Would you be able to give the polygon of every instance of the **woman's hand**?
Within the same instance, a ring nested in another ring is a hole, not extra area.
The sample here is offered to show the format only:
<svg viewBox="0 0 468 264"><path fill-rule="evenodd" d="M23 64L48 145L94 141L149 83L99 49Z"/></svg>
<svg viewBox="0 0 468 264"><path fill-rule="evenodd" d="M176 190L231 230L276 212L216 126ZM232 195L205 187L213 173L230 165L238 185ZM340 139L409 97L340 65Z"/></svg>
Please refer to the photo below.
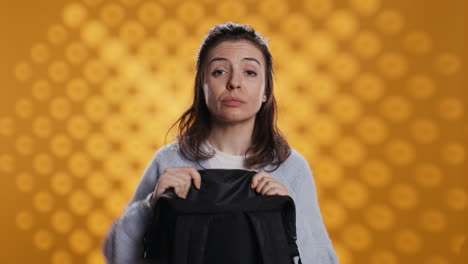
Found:
<svg viewBox="0 0 468 264"><path fill-rule="evenodd" d="M281 195L285 196L290 194L289 193L286 186L281 182L271 176L267 173L263 171L259 171L261 172L257 172L252 178L252 181L251 188L253 188L259 193L263 195Z"/></svg>
<svg viewBox="0 0 468 264"><path fill-rule="evenodd" d="M200 190L201 184L201 177L198 171L191 167L174 167L170 168L165 168L163 172L159 177L155 189L153 196L150 202L151 206L154 207L158 198L169 188L173 187L176 194L180 197L185 199L190 189L192 179L196 188Z"/></svg>

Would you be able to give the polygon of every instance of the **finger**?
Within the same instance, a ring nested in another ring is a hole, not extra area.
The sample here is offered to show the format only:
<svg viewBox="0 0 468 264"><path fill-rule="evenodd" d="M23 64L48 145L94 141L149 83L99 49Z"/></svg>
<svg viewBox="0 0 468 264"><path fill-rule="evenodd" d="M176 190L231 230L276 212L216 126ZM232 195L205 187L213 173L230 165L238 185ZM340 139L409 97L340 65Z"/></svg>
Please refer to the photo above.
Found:
<svg viewBox="0 0 468 264"><path fill-rule="evenodd" d="M190 177L190 181L194 180L193 181L194 186L198 189L200 189L201 185L201 177L198 171L192 167L181 167Z"/></svg>
<svg viewBox="0 0 468 264"><path fill-rule="evenodd" d="M269 177L269 175L263 171L259 171L261 172L257 172L252 178L252 182L251 186L252 188L256 188L258 184L263 178L268 177Z"/></svg>
<svg viewBox="0 0 468 264"><path fill-rule="evenodd" d="M156 193L158 196L164 193L167 189L171 187L171 183L166 180L162 178L157 181L156 189Z"/></svg>
<svg viewBox="0 0 468 264"><path fill-rule="evenodd" d="M166 181L165 180L165 185L166 189L170 188L174 188L174 193L178 196L182 198L184 198L185 192L186 194L186 189L189 188L191 177L187 174L185 170L181 170L181 169L176 167L174 168L168 168L164 178Z"/></svg>
<svg viewBox="0 0 468 264"><path fill-rule="evenodd" d="M186 199L188 194L190 190L191 185L191 181L189 180L185 182L184 181L183 192L183 193L181 197L185 199Z"/></svg>
<svg viewBox="0 0 468 264"><path fill-rule="evenodd" d="M285 195L285 188L283 185L276 181L270 181L269 184L265 184L264 188L260 192L264 195L271 195L276 194L281 195Z"/></svg>
<svg viewBox="0 0 468 264"><path fill-rule="evenodd" d="M176 179L174 172L174 168L165 168L163 173L159 178L157 181L156 191L157 195L160 195L167 191L166 190L170 188L174 188L174 192L176 192L175 183L176 183L175 179Z"/></svg>
<svg viewBox="0 0 468 264"><path fill-rule="evenodd" d="M276 187L272 187L272 188L267 189L265 192L266 195L280 195L280 189Z"/></svg>
<svg viewBox="0 0 468 264"><path fill-rule="evenodd" d="M279 186L281 187L276 187L272 188L267 191L267 195L279 195L284 196L289 195L289 194L285 186Z"/></svg>
<svg viewBox="0 0 468 264"><path fill-rule="evenodd" d="M160 192L161 194L165 192L168 189L172 187L173 189L174 187L174 191L179 197L182 195L183 191L183 181L179 179L175 178L171 178L171 180L167 182L164 182L164 184L162 184L162 189Z"/></svg>
<svg viewBox="0 0 468 264"><path fill-rule="evenodd" d="M172 180L174 181L170 181L172 182L168 184L169 186L165 189L168 189L172 187L173 189L174 187L174 193L179 196L181 195L179 195L180 191L180 185L179 187L180 183L179 182Z"/></svg>
<svg viewBox="0 0 468 264"><path fill-rule="evenodd" d="M179 178L181 182L180 189L180 197L185 199L186 198L188 193L190 190L192 182L192 178L186 169L182 169L182 170L178 172L178 178Z"/></svg>
<svg viewBox="0 0 468 264"><path fill-rule="evenodd" d="M263 194L264 191L266 186L272 186L274 183L273 179L269 177L265 177L267 178L262 178L262 179L258 184L257 189L256 187L257 192L258 192Z"/></svg>
<svg viewBox="0 0 468 264"><path fill-rule="evenodd" d="M188 194L188 191L190 190L186 190L185 192L184 190L180 197L184 199L186 199Z"/></svg>
<svg viewBox="0 0 468 264"><path fill-rule="evenodd" d="M193 182L197 189L200 189L201 187L201 176L197 170L193 168L190 168L190 173L191 177L193 180Z"/></svg>
<svg viewBox="0 0 468 264"><path fill-rule="evenodd" d="M175 191L176 189L176 193L179 197L184 198L183 196L186 188L185 186L186 186L185 182L183 180L179 180L176 184Z"/></svg>

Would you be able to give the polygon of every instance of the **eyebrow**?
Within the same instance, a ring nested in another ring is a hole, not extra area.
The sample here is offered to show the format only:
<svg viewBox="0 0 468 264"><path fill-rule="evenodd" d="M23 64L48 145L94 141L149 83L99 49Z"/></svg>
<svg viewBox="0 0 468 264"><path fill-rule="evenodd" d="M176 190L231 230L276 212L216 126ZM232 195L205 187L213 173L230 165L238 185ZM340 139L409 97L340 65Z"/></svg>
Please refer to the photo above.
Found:
<svg viewBox="0 0 468 264"><path fill-rule="evenodd" d="M211 59L209 63L210 64L215 61L227 61L227 59L222 57L216 57L212 59ZM257 59L249 57L246 57L241 60L246 60L253 61L257 63L261 66L261 64Z"/></svg>

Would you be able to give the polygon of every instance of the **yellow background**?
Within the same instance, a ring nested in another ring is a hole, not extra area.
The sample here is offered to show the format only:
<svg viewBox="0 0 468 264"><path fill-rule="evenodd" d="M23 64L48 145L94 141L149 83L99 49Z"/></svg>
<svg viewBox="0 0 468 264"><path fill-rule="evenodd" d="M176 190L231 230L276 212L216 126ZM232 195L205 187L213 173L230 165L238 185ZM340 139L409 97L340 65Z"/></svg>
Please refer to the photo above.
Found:
<svg viewBox="0 0 468 264"><path fill-rule="evenodd" d="M120 215L154 152L163 145L165 132L188 105L191 97L196 53L204 34L215 24L230 21L251 24L270 40L276 71L275 93L279 104L279 124L292 146L307 158L314 172L323 216L341 264L372 263L378 264L411 263L438 264L453 263L466 240L467 188L466 184L468 123L466 114L467 64L467 3L463 0L377 0L213 1L84 0L68 1L49 0L37 1L16 0L0 2L0 133L1 263L102 263L101 243L113 219Z"/></svg>

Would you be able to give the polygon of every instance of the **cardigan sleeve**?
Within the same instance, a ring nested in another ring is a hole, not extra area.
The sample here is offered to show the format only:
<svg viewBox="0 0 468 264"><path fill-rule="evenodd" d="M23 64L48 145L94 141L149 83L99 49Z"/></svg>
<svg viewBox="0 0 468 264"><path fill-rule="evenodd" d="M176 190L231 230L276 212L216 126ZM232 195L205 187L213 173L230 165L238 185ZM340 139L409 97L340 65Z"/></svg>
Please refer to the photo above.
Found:
<svg viewBox="0 0 468 264"><path fill-rule="evenodd" d="M151 194L155 188L158 177L158 172L159 160L158 162L159 151L157 151L147 166L133 195L120 217L114 220L103 243L102 248L105 257L106 263L110 264L133 263L147 263L143 256L144 251L143 244L143 238L147 225L153 214L153 210L149 202Z"/></svg>
<svg viewBox="0 0 468 264"><path fill-rule="evenodd" d="M296 168L296 170L293 197L295 201L296 210L297 243L299 250L300 256L303 264L338 264L338 259L324 224L320 210L313 174L308 162L301 155Z"/></svg>

